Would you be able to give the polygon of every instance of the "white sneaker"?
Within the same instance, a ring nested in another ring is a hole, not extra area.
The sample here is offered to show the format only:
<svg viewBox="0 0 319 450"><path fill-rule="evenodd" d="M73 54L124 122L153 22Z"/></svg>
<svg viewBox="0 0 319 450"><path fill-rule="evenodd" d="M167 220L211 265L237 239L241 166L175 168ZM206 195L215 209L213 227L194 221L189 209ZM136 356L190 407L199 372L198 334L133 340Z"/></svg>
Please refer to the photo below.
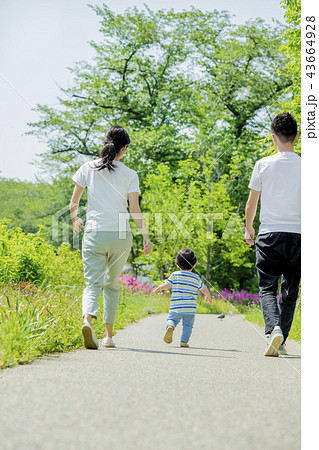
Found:
<svg viewBox="0 0 319 450"><path fill-rule="evenodd" d="M287 355L288 353L287 354L286 344L282 344L278 349L278 354L281 355Z"/></svg>
<svg viewBox="0 0 319 450"><path fill-rule="evenodd" d="M83 340L85 348L90 349L98 349L99 345L98 339L96 337L92 328L92 327L89 322L85 321L84 322L82 326L82 330Z"/></svg>
<svg viewBox="0 0 319 450"><path fill-rule="evenodd" d="M112 338L110 337L104 337L102 340L102 347L111 348L115 347L115 344Z"/></svg>
<svg viewBox="0 0 319 450"><path fill-rule="evenodd" d="M284 340L282 332L279 326L275 326L269 338L269 340L264 356L271 356L278 357L278 350Z"/></svg>

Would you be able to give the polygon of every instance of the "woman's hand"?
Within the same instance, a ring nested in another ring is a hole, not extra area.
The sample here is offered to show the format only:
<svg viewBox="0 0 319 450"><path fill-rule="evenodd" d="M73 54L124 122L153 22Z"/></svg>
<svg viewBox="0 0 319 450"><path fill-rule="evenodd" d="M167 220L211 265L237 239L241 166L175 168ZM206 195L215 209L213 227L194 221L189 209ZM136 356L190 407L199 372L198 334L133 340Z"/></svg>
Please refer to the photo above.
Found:
<svg viewBox="0 0 319 450"><path fill-rule="evenodd" d="M148 255L151 251L152 249L152 245L151 241L150 241L148 236L144 237L143 238L143 247L144 255Z"/></svg>
<svg viewBox="0 0 319 450"><path fill-rule="evenodd" d="M133 192L128 194L129 206L130 213L135 223L143 236L143 247L144 255L148 255L151 251L152 247L152 243L150 242L144 222L142 213L141 212L139 205L139 201L138 192Z"/></svg>
<svg viewBox="0 0 319 450"><path fill-rule="evenodd" d="M83 227L84 229L84 224L81 218L77 217L76 216L73 220L73 233L75 234L80 232Z"/></svg>
<svg viewBox="0 0 319 450"><path fill-rule="evenodd" d="M79 208L79 203L82 195L85 189L76 183L70 203L70 209L71 217L73 224L73 234L77 233L81 231L81 227L83 228L84 226L83 221L77 216Z"/></svg>

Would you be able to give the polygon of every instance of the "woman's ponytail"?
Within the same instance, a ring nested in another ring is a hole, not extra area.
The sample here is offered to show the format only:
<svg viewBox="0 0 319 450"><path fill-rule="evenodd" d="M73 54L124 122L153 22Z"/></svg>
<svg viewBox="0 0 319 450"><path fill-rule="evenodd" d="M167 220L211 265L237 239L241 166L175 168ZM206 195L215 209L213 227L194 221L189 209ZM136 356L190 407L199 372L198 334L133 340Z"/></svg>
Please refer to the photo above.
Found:
<svg viewBox="0 0 319 450"><path fill-rule="evenodd" d="M101 170L107 167L109 171L113 171L114 169L113 161L116 155L116 151L114 143L110 141L106 141L100 153L100 157L102 160L99 166L98 165L98 170Z"/></svg>
<svg viewBox="0 0 319 450"><path fill-rule="evenodd" d="M100 152L101 162L95 167L98 171L106 168L110 171L114 171L115 169L113 162L116 156L121 150L124 147L130 143L130 139L128 133L123 127L115 125L110 128L107 132L104 138L103 143L103 147Z"/></svg>

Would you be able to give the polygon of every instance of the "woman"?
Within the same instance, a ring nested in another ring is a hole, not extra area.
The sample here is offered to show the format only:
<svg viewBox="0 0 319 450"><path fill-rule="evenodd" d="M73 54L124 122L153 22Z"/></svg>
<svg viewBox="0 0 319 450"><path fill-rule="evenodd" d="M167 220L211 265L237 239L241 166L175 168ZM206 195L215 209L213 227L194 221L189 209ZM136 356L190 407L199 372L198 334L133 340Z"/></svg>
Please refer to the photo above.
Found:
<svg viewBox="0 0 319 450"><path fill-rule="evenodd" d="M147 233L139 206L138 196L140 192L137 173L120 162L126 151L130 141L127 131L122 126L113 126L106 132L99 160L83 164L72 177L76 184L71 200L70 208L73 225L73 231L77 234L84 226L83 221L77 216L80 199L86 186L88 191L88 203L85 228L82 247L82 255L86 287L83 292L82 303L83 324L82 329L84 347L91 349L98 349L99 344L92 328L92 318L97 318L98 302L99 293L103 290L104 309L103 320L106 325L102 346L107 347L115 347L112 337L113 326L119 302L119 277L128 258L132 244L132 235L128 221L127 204L128 199L130 212L136 224L143 236L144 254L150 253L152 246Z"/></svg>

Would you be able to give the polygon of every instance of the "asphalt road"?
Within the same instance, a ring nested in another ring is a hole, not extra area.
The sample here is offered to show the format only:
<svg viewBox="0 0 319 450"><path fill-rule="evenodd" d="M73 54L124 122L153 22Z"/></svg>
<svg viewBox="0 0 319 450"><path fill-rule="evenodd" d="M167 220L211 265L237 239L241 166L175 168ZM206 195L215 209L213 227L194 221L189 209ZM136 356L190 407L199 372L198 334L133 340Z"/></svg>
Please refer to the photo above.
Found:
<svg viewBox="0 0 319 450"><path fill-rule="evenodd" d="M180 348L181 324L175 332L173 342L170 346L163 342L166 315L147 317L119 332L114 338L117 347L113 349L83 350L62 354L58 357L43 357L28 365L16 367L0 373L0 450L63 449L162 450L207 450L246 450L269 449L292 450L300 448L300 344L288 340L289 355L276 358L264 357L265 339L262 328L243 320L242 316L226 316L222 322L214 315L197 315L189 348Z"/></svg>

